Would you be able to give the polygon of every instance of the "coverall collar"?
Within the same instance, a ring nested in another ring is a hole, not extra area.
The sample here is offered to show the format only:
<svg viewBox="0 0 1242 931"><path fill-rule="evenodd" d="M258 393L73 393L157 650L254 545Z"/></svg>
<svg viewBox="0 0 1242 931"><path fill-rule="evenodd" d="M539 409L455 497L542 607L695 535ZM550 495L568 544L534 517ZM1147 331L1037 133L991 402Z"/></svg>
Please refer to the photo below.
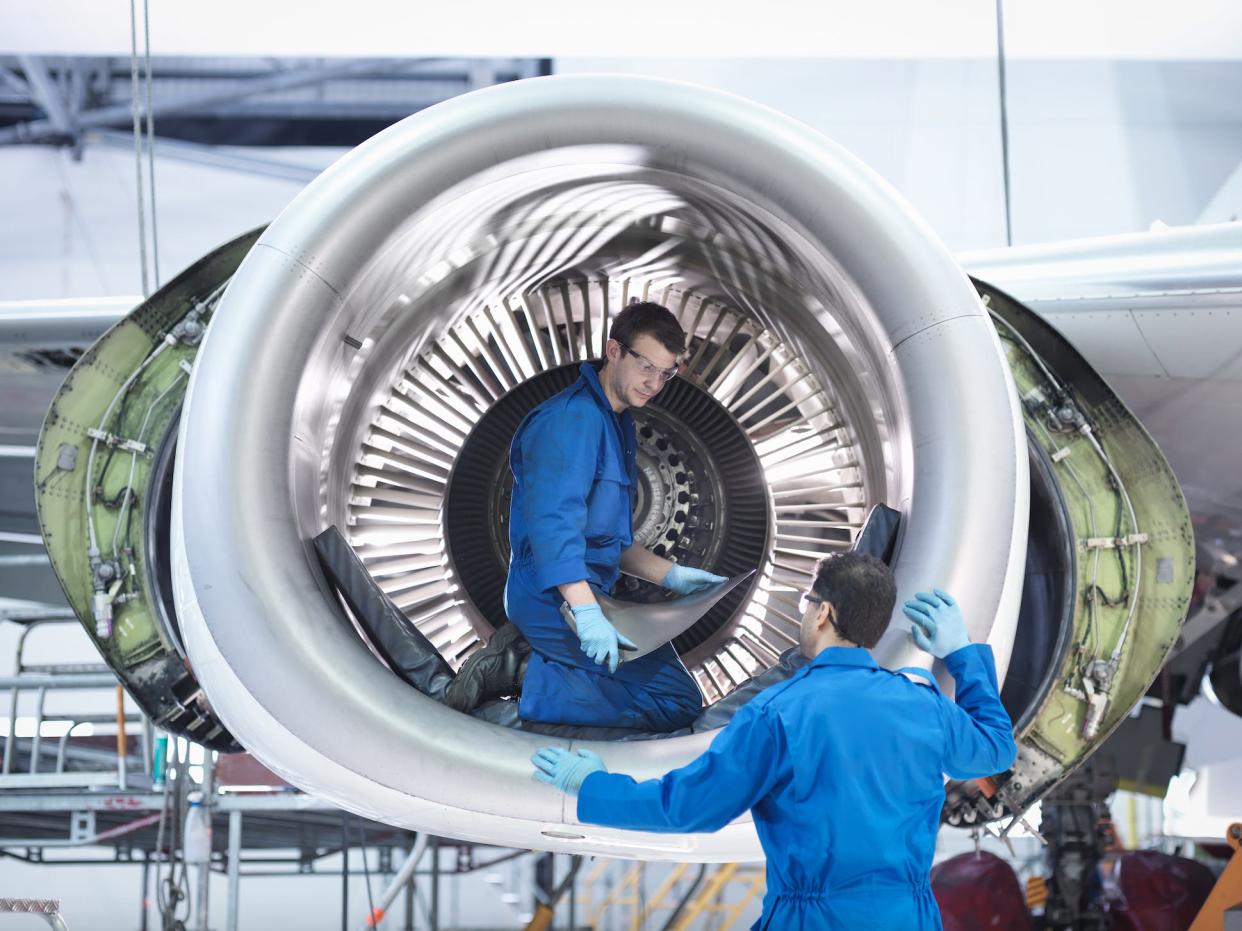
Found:
<svg viewBox="0 0 1242 931"><path fill-rule="evenodd" d="M580 373L598 404L611 413L615 413L600 381L598 371L594 365L589 362L583 362L580 366Z"/></svg>
<svg viewBox="0 0 1242 931"><path fill-rule="evenodd" d="M809 666L825 666L830 665L878 668L878 665L867 649L860 647L829 647L824 649L811 660Z"/></svg>

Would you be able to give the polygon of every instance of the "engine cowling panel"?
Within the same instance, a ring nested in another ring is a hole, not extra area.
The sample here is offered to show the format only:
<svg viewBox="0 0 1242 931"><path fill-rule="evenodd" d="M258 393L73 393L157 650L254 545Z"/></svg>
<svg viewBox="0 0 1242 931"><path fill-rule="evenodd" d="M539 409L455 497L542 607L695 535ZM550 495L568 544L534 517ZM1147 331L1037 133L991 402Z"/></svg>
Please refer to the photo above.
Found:
<svg viewBox="0 0 1242 931"><path fill-rule="evenodd" d="M1056 764L998 779L1004 803L1022 809L1091 751L1147 686L1182 615L1188 532L1176 483L1152 443L1096 378L1045 371L1049 349L1027 313L984 287L995 321L946 252L884 183L826 140L779 115L715 93L659 82L559 77L479 92L416 115L368 142L307 188L233 268L202 268L193 293L213 293L227 281L183 403L169 526L177 634L220 719L257 756L292 782L367 816L468 839L610 855L699 860L754 858L759 848L745 819L710 837L659 837L581 827L561 797L528 781L528 756L544 739L467 719L410 690L364 645L319 572L308 543L326 524L340 525L378 582L452 663L460 662L494 623L504 555L506 433L580 361L601 356L609 320L632 296L663 302L692 337L685 384L653 402L644 423L644 486L634 527L671 555L731 574L730 558L759 567L753 585L677 643L710 703L726 696L796 641L796 598L818 556L849 545L871 504L884 500L905 515L894 561L901 597L936 584L953 590L967 609L973 636L993 644L1002 676L1017 643L1015 716L1023 744ZM1098 726L1084 734L1085 703L1064 687L1086 654L1075 650L1086 616L1106 647L1126 630ZM613 768L648 777L690 760L711 737L592 745ZM1028 540L1058 607L1054 634L1025 641L1023 631L1048 630L1022 596ZM1107 568L1125 547L1148 548L1128 605L1083 602L1085 570L1110 602L1127 586ZM1135 530L1082 516L1106 497L1111 474L1128 493ZM899 620L875 652L888 667L924 663ZM1095 433L1039 427L1058 412L1056 384ZM65 591L90 585L88 545L79 529ZM1144 541L1080 552L1081 540L1140 534ZM988 815L967 787L945 811ZM155 497L154 472L132 487L141 502ZM1086 466L1092 436L1107 455ZM49 421L41 457L58 444ZM1078 494L1071 467L1092 487ZM148 332L148 355L166 331ZM89 604L70 598L93 626ZM487 763L468 761L484 745Z"/></svg>

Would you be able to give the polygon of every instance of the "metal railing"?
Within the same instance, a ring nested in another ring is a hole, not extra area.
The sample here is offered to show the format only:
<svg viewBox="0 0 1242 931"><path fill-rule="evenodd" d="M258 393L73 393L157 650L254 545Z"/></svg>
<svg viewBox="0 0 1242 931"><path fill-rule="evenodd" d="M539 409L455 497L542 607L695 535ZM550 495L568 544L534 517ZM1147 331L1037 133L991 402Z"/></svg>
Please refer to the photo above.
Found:
<svg viewBox="0 0 1242 931"><path fill-rule="evenodd" d="M131 766L129 758L123 688L106 665L85 663L35 664L25 662L25 650L31 633L48 625L77 622L77 618L52 615L26 622L17 642L12 675L0 677L0 690L8 689L10 698L2 764L0 768L0 789L41 789L115 786L122 791L129 787ZM67 770L71 737L84 725L116 734L115 769ZM45 708L48 692L62 690L97 690L114 689L117 696L116 713L47 714ZM23 740L18 734L19 712L23 697L33 692L35 707L29 741L29 760L25 772L14 772ZM144 715L139 714L141 770L148 781L151 775L152 724ZM44 737L58 736L54 770L43 770Z"/></svg>

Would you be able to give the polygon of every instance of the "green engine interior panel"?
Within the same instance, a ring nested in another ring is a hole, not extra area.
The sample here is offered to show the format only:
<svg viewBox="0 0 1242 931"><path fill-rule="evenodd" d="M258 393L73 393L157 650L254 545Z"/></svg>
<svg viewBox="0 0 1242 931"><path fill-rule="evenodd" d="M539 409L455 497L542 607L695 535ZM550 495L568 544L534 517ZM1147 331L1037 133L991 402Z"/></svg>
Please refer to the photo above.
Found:
<svg viewBox="0 0 1242 931"><path fill-rule="evenodd" d="M134 489L147 487L155 446L165 436L185 390L187 375L180 364L193 362L196 346L173 345L142 374L103 427L108 433L145 444L142 454L99 445L90 476L86 475L92 443L86 429L99 423L108 402L118 393L129 374L160 344L160 330L151 331L142 309L104 336L72 371L50 411L40 439L36 489L40 521L48 551L75 613L91 628L92 571L88 557L86 484L94 484L96 503L91 507L100 549L105 557L115 559L126 575L118 594L137 594L149 590L144 548L134 545L135 529L141 528L145 502ZM133 665L171 647L156 624L146 598L138 597L116 606L113 636L96 642L101 651L121 667ZM57 464L69 445L77 449L73 468L66 470Z"/></svg>
<svg viewBox="0 0 1242 931"><path fill-rule="evenodd" d="M107 662L154 721L172 729L188 703L202 696L176 693L175 685L186 676L186 666L160 616L145 540L156 452L175 426L201 339L175 339L169 335L192 313L206 324L213 301L262 231L257 229L226 244L190 267L104 334L74 365L46 416L35 454L35 489L38 518L50 560L70 605ZM112 634L99 637L92 608L96 588L89 529L93 518L98 555L120 570L104 589L112 597ZM202 741L203 733L186 734Z"/></svg>
<svg viewBox="0 0 1242 931"><path fill-rule="evenodd" d="M1118 726L1151 685L1175 643L1189 605L1195 570L1193 529L1180 485L1156 443L1107 385L1063 337L1034 314L1001 293L979 285L992 311L1022 404L1027 429L1050 459L1072 528L1076 570L1071 641L1035 711L1018 735L1019 759L1002 781L1001 797L1023 809L1089 755ZM1089 708L1082 675L1092 662L1109 663L1120 640L1121 648L1112 667L1105 708L1094 734L1083 735ZM1054 407L1067 411L1059 421Z"/></svg>

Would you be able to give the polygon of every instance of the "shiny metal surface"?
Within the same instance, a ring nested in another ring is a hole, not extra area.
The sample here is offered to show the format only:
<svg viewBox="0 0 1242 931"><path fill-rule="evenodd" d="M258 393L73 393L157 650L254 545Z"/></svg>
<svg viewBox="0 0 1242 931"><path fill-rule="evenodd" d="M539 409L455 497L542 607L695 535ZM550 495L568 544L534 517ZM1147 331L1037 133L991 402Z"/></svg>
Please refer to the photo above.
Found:
<svg viewBox="0 0 1242 931"><path fill-rule="evenodd" d="M573 278L554 280L446 321L438 339L399 366L387 389L355 397L382 398L374 415L347 408L341 420L364 427L355 433L357 448L338 447L342 471L351 473L346 523L356 552L386 591L451 663L457 663L504 618L500 594L508 564L509 442L522 417L538 402L577 379L581 362L602 354L611 307L618 309L643 281L593 255L579 262ZM779 334L700 284L666 283L655 295L675 309L687 329L703 335L690 351L684 374L635 415L638 448L633 537L658 555L730 574L761 565L755 585L769 589L808 569L816 557L846 545L859 526L867 494L857 446L845 431L849 416ZM716 610L683 643L682 655L709 701L723 697L776 657L790 642L788 611L749 599L729 599L724 623ZM684 222L676 233L628 230L610 241L611 248L643 255L658 243L664 253L692 248ZM550 230L563 236L572 223L595 223L595 214L573 212ZM506 242L506 221L502 215L488 225L487 239ZM662 595L626 587L632 601ZM692 270L692 252L681 259L683 277Z"/></svg>
<svg viewBox="0 0 1242 931"><path fill-rule="evenodd" d="M597 596L602 611L618 632L637 646L635 650L623 649L620 655L621 663L637 659L671 641L693 625L719 600L753 575L753 570L694 594L666 602L651 604L628 602L605 596ZM561 605L561 613L570 627L576 631L573 614L566 603Z"/></svg>
<svg viewBox="0 0 1242 931"><path fill-rule="evenodd" d="M1020 418L996 339L972 288L943 248L884 183L830 142L783 116L735 98L683 85L626 78L586 77L531 80L471 94L413 116L361 146L311 184L270 227L236 273L198 359L181 431L174 508L176 600L194 669L229 727L276 772L348 809L389 822L492 843L658 859L751 859L759 853L751 826L742 820L711 836L636 835L577 825L572 801L529 780L529 754L548 740L467 719L413 692L383 670L326 599L305 541L348 512L359 451L401 372L441 351L455 357L451 388L438 395L480 408L463 373L488 352L513 356L488 370L527 373L523 358L559 325L534 320L511 332L495 309L557 280L599 288L600 318L569 321L579 351L589 356L627 296L690 295L729 307L734 332L698 325L693 301L682 314L703 350L699 371L719 402L730 386L705 374L714 357L743 332L773 334L789 354L779 367L783 412L749 434L772 455L767 467L802 491L856 474L862 495L799 505L850 514L883 499L907 514L896 565L900 597L935 583L957 593L977 639L991 638L1004 670L1016 618L1026 531L1026 453ZM644 778L684 763L706 747L710 734L594 747L611 766ZM775 543L754 601L767 608L794 598L814 555ZM463 348L437 342L461 323L487 314L506 340L481 338ZM896 625L875 652L889 666L918 661L903 629ZM796 444L803 425L840 437L803 458Z"/></svg>

